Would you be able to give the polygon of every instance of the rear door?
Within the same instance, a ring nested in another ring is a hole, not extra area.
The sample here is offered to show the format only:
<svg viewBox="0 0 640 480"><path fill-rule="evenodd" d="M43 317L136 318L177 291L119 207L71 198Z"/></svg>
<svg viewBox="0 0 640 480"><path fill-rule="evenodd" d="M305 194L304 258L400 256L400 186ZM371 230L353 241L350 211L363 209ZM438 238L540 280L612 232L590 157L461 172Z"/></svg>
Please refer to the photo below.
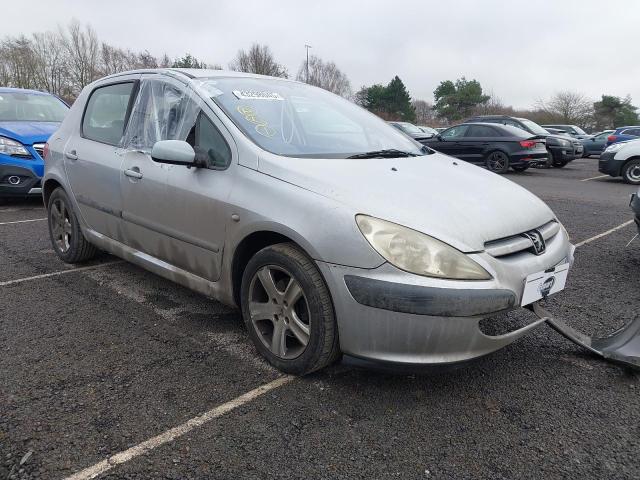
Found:
<svg viewBox="0 0 640 480"><path fill-rule="evenodd" d="M460 158L471 162L477 163L484 162L485 154L491 147L499 147L501 143L504 139L494 127L483 125L470 125L461 143L461 153Z"/></svg>
<svg viewBox="0 0 640 480"><path fill-rule="evenodd" d="M73 195L79 206L81 215L90 228L113 239L122 240L121 225L122 201L120 189L121 164L123 160L121 146L124 131L137 90L139 75L121 77L116 81L97 86L89 95L78 131L71 135L64 148L64 158L65 168Z"/></svg>

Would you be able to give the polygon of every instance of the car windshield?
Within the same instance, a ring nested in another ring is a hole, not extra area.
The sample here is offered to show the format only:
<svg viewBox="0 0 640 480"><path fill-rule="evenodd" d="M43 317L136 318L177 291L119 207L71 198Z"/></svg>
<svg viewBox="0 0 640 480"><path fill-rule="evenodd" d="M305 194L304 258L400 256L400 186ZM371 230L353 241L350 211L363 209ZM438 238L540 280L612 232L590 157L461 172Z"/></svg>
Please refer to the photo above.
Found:
<svg viewBox="0 0 640 480"><path fill-rule="evenodd" d="M549 134L549 132L536 123L530 120L526 119L519 119L519 121L523 124L529 129L531 133L533 133L537 135L545 135Z"/></svg>
<svg viewBox="0 0 640 480"><path fill-rule="evenodd" d="M369 152L395 150L414 155L424 155L428 153L419 143L409 138L376 116L347 100L319 88L296 82L265 78L240 78L223 77L199 79L196 83L203 93L210 97L245 134L249 138L260 147L275 154L293 157L332 158L344 158Z"/></svg>
<svg viewBox="0 0 640 480"><path fill-rule="evenodd" d="M68 111L68 107L59 99L51 95L16 92L0 92L0 121L22 121L61 122Z"/></svg>
<svg viewBox="0 0 640 480"><path fill-rule="evenodd" d="M577 126L573 126L573 128L577 134L582 135L586 135L586 132L584 130Z"/></svg>
<svg viewBox="0 0 640 480"><path fill-rule="evenodd" d="M425 132L413 124L402 122L398 122L397 125L405 132L411 134L422 134Z"/></svg>

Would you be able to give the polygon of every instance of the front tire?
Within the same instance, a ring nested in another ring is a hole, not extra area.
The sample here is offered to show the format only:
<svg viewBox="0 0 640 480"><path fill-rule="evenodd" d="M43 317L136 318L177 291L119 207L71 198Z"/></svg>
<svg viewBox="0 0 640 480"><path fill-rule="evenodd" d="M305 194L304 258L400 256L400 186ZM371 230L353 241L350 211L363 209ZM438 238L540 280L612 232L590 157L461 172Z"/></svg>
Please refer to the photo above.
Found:
<svg viewBox="0 0 640 480"><path fill-rule="evenodd" d="M507 172L510 165L510 161L508 155L501 151L494 151L489 153L486 159L486 166L491 172L502 174Z"/></svg>
<svg viewBox="0 0 640 480"><path fill-rule="evenodd" d="M59 258L66 263L80 263L91 259L96 256L98 250L85 239L80 228L79 222L74 212L69 199L65 191L59 187L52 192L47 205L49 234L53 248Z"/></svg>
<svg viewBox="0 0 640 480"><path fill-rule="evenodd" d="M621 173L622 173L623 180L627 183L634 185L640 185L640 159L634 159L626 163L623 168Z"/></svg>
<svg viewBox="0 0 640 480"><path fill-rule="evenodd" d="M273 366L286 373L302 375L321 369L335 361L340 355L336 320L330 293L318 269L310 258L293 243L271 245L261 250L252 257L243 274L241 290L241 304L243 317L250 337L258 350Z"/></svg>

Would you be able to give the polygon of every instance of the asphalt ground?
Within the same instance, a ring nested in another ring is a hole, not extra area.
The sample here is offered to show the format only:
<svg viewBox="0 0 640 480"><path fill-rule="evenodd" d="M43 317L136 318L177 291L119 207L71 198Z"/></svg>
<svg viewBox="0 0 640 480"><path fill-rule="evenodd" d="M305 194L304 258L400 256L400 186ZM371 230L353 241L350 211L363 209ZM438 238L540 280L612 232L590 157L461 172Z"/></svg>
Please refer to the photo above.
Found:
<svg viewBox="0 0 640 480"><path fill-rule="evenodd" d="M238 312L105 254L91 263L89 269L75 271L54 256L48 237L44 210L37 200L8 202L0 207L0 478L36 479L65 478L98 464L99 478L127 479L406 478L416 479L611 478L640 479L640 374L599 360L544 326L501 351L457 369L395 374L376 372L339 364L304 378L283 378L260 358L246 336ZM547 309L586 333L605 334L640 315L640 240L626 246L636 232L631 224L578 248L566 290L547 301ZM631 220L628 197L635 189L609 177L582 181L599 175L595 158L577 160L563 169L535 169L506 176L542 197L553 208L576 244ZM521 309L497 320L496 324L519 323L532 314ZM242 396L266 384L270 390L247 398ZM131 448L127 454L105 462L108 457ZM206 421L188 423L208 411Z"/></svg>

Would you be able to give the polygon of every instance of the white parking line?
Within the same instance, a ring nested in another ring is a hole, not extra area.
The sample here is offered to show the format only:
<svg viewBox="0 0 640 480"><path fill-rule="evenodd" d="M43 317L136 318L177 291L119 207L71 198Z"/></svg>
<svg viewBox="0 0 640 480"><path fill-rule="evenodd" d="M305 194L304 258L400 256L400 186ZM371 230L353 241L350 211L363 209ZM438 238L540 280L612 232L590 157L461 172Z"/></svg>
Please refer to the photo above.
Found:
<svg viewBox="0 0 640 480"><path fill-rule="evenodd" d="M0 226L5 225L17 224L24 223L32 222L41 221L47 220L46 216L45 218L41 218L25 220L13 221L8 222L4 222L0 223Z"/></svg>
<svg viewBox="0 0 640 480"><path fill-rule="evenodd" d="M599 175L601 176L597 176L580 180L581 181L583 182L598 179L607 177L611 177L608 175Z"/></svg>
<svg viewBox="0 0 640 480"><path fill-rule="evenodd" d="M39 279L62 275L64 274L96 269L116 264L123 263L123 260L115 260L117 261L108 262L84 267L72 268L64 270L17 279L0 282L0 287L6 286Z"/></svg>
<svg viewBox="0 0 640 480"><path fill-rule="evenodd" d="M246 393L228 402L218 406L197 417L193 418L182 424L126 450L113 455L98 463L68 477L64 480L87 480L92 479L110 470L116 466L148 452L176 439L205 424L253 400L266 393L282 386L293 380L296 377L284 376L270 382Z"/></svg>
<svg viewBox="0 0 640 480"><path fill-rule="evenodd" d="M575 244L576 248L592 242L593 241L608 235L629 225L635 222L631 220L626 222L611 229Z"/></svg>

